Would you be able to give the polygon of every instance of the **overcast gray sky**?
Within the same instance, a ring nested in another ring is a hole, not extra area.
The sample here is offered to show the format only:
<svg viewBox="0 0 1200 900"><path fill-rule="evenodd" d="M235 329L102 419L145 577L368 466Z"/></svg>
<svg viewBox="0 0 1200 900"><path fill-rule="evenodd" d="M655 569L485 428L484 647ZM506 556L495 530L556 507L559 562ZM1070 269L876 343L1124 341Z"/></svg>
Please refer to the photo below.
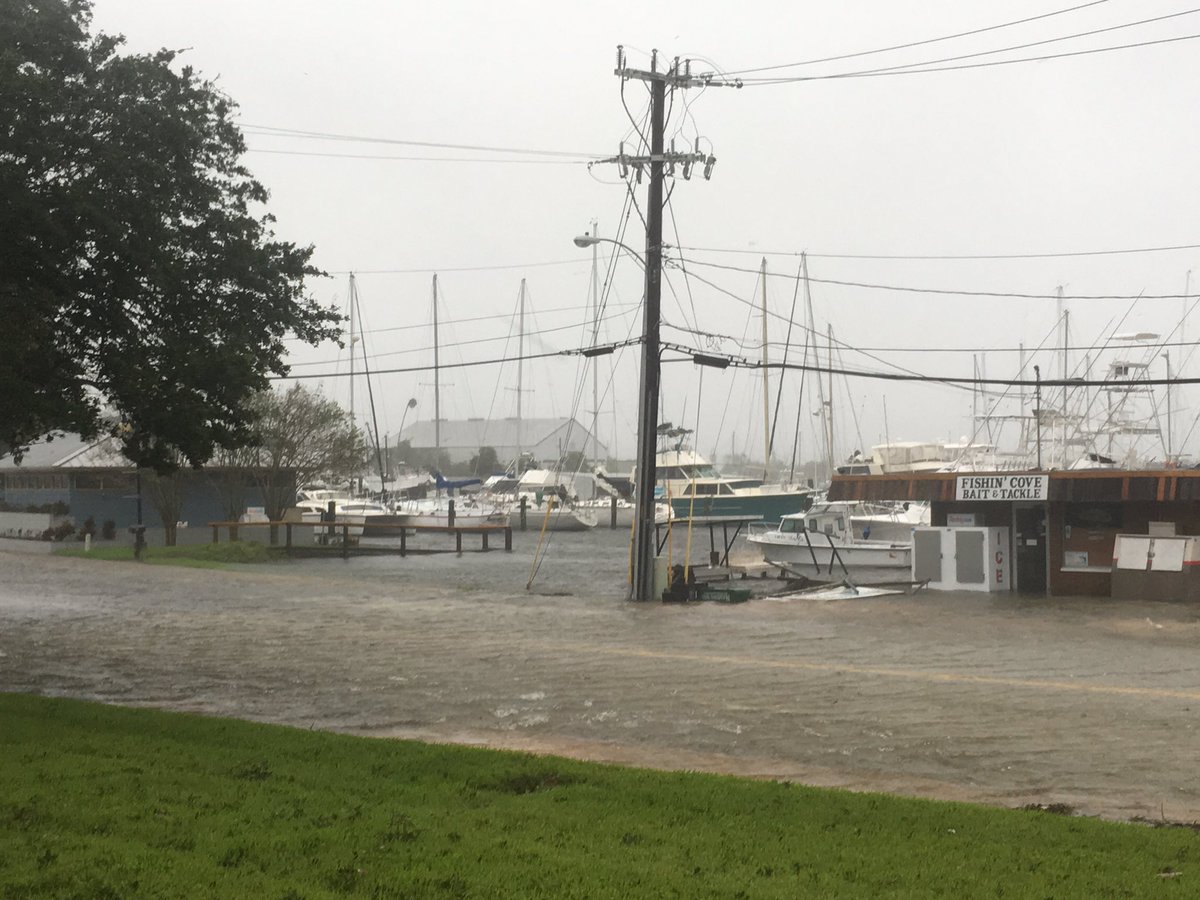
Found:
<svg viewBox="0 0 1200 900"><path fill-rule="evenodd" d="M647 67L649 49L695 59L693 70L735 71L847 54L964 32L1081 5L1085 0L1029 0L983 4L878 0L837 3L519 3L247 0L96 0L96 28L125 34L133 50L188 48L184 58L238 102L251 149L247 163L269 189L280 236L316 246L316 263L332 275L311 285L319 300L345 306L349 272L356 270L370 365L379 371L432 364L431 276L439 272L445 363L516 355L515 314L520 279L528 283L528 353L585 346L591 255L570 242L595 219L605 237L617 234L627 191L614 168L573 158L389 144L387 140L607 155L632 136L614 69L616 44L625 44L631 67ZM696 337L668 326L663 339L757 359L760 351L758 275L709 265L755 269L767 253L772 344L785 340L799 251L808 250L813 279L953 290L1076 295L1183 294L1188 271L1200 288L1200 251L988 260L830 258L836 254L894 256L1038 254L1200 244L1200 168L1196 164L1200 39L986 68L688 91L676 99L668 132L717 155L712 180L678 181L667 213L666 238L705 282L671 269L662 311L666 322L732 338ZM848 346L834 363L849 368L971 378L982 350L988 377L1015 377L1018 345L1055 344L1056 301L901 292L812 283L816 327ZM971 393L942 386L836 379L838 455L888 439L935 440L971 435ZM762 454L761 377L756 373L712 370L678 362L665 368L663 416L698 430L698 450ZM852 72L978 53L1192 10L1189 0L1110 0L1037 21L897 51L762 73L789 76ZM1150 331L1178 340L1184 300L1068 300L1073 346L1101 345L1112 331ZM515 412L516 365L444 372L443 417L506 416ZM525 414L591 416L591 388L578 357L526 364ZM632 455L636 404L637 350L602 358L601 439ZM943 64L977 63L1200 34L1198 12L1082 38ZM417 416L432 417L432 373L382 373L372 381L382 428L395 433L408 397L418 398ZM635 261L619 260L601 339L622 340L640 329L641 276ZM295 350L295 374L347 372L346 353L330 345ZM787 377L775 456L789 458L800 377ZM1188 390L1175 397L1177 445L1196 416ZM630 81L624 95L634 119L646 112L646 90ZM267 128L376 139L370 142L269 135ZM814 456L814 418L805 402L801 456ZM325 392L348 401L346 378L324 380ZM624 239L639 249L644 238L635 212ZM1047 378L1062 365L1046 351L1037 360ZM800 361L805 337L795 328L790 359ZM366 384L359 381L354 404L365 415ZM1187 323L1185 339L1200 335L1200 313ZM1187 348L1170 347L1177 372Z"/></svg>

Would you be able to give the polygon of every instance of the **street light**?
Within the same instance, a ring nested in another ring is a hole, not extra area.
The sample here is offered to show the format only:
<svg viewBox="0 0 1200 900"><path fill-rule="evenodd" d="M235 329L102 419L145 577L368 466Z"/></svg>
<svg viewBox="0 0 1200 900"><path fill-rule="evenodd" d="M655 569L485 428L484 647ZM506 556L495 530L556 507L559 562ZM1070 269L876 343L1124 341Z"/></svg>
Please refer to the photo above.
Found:
<svg viewBox="0 0 1200 900"><path fill-rule="evenodd" d="M645 268L645 261L639 253L624 243L614 239L587 234L575 236L573 241L576 246L582 248L588 248L600 243L611 243L622 249L636 260L643 269Z"/></svg>
<svg viewBox="0 0 1200 900"><path fill-rule="evenodd" d="M407 403L403 412L399 430L398 433L398 445L399 445L404 428L405 421L409 410L414 408L418 405L416 398L410 398Z"/></svg>
<svg viewBox="0 0 1200 900"><path fill-rule="evenodd" d="M659 341L660 321L661 233L653 238L648 234L646 256L641 255L621 241L585 233L574 238L575 245L581 248L594 247L600 243L610 243L622 249L639 262L646 275L646 288L643 300L642 358L640 372L633 540L630 577L631 597L638 601L652 599L654 592L654 562L656 553L654 492L656 481L657 425L660 377Z"/></svg>

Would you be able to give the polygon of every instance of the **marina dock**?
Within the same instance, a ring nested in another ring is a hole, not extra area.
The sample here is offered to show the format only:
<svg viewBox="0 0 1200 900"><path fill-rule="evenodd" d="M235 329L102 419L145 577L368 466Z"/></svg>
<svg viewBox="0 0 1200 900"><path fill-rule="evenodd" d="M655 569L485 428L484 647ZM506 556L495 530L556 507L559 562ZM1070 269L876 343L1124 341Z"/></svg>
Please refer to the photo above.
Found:
<svg viewBox="0 0 1200 900"><path fill-rule="evenodd" d="M372 524L342 520L320 523L274 522L210 522L213 544L219 543L224 529L228 541L240 541L248 531L259 538L265 528L267 545L284 547L289 556L340 556L397 555L403 557L411 554L454 553L460 555L464 553L464 536L478 536L481 540L477 552L488 552L493 549L492 537L503 539L503 548L507 553L513 550L512 527L507 524L478 524L437 526L407 525L376 526L380 534L372 535ZM420 539L436 535L453 536L453 547L434 547Z"/></svg>

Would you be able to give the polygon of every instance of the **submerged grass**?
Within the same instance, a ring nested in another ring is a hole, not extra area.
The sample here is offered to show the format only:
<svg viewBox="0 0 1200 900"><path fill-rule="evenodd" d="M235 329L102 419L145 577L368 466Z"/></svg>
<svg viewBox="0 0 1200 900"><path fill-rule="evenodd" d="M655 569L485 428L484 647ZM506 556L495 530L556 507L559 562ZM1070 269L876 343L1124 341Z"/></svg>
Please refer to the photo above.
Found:
<svg viewBox="0 0 1200 900"><path fill-rule="evenodd" d="M234 721L0 693L0 898L65 897L463 898L554 897L1193 897L1200 877L1200 834L1047 814L832 791L702 774L656 772L480 749L362 738Z"/></svg>
<svg viewBox="0 0 1200 900"><path fill-rule="evenodd" d="M143 551L143 562L153 565L170 565L199 568L219 568L231 564L262 563L285 559L287 554L283 548L271 547L252 541L238 541L215 544L204 544L170 547L146 547ZM56 551L58 555L106 561L134 561L134 555L132 546L116 546L94 547L89 551L76 547Z"/></svg>

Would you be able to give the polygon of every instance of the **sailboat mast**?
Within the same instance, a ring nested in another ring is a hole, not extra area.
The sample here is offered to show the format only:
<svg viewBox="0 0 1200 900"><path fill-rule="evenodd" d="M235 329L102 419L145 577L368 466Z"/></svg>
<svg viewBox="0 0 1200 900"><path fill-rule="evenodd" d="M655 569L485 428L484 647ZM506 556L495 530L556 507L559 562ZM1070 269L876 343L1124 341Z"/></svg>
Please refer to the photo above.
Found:
<svg viewBox="0 0 1200 900"><path fill-rule="evenodd" d="M354 374L354 362L355 354L354 349L357 339L355 323L355 318L357 302L355 274L351 273L349 277L349 304L350 308L349 343L350 354L349 369L349 401L351 425L353 426L355 421Z"/></svg>
<svg viewBox="0 0 1200 900"><path fill-rule="evenodd" d="M834 391L833 382L833 336L832 325L827 323L828 345L829 377L828 422L828 479L831 483L833 473L835 469L834 433L833 406Z"/></svg>
<svg viewBox="0 0 1200 900"><path fill-rule="evenodd" d="M438 283L437 274L434 274L432 280L433 308L434 375L434 408L435 450L434 465L437 466L441 451L440 430L441 417L440 412L440 355L438 324Z"/></svg>
<svg viewBox="0 0 1200 900"><path fill-rule="evenodd" d="M767 481L770 461L770 394L768 340L767 295L767 262L764 256L761 261L761 270L760 274L762 306L762 354L763 392L764 463L763 480Z"/></svg>
<svg viewBox="0 0 1200 900"><path fill-rule="evenodd" d="M592 387L593 399L592 422L592 460L593 466L598 465L598 420L599 412L598 389L598 372L599 366L598 357L594 356L591 361L592 367ZM593 308L593 349L598 342L599 316L598 243L592 243L592 286ZM598 237L598 223L594 220L592 224L592 237Z"/></svg>
<svg viewBox="0 0 1200 900"><path fill-rule="evenodd" d="M519 324L518 347L518 375L516 417L516 459L514 465L514 476L519 480L522 474L521 465L523 451L522 444L522 421L524 333L526 281L523 277L520 283L519 300Z"/></svg>
<svg viewBox="0 0 1200 900"><path fill-rule="evenodd" d="M832 442L829 438L831 431L829 419L830 408L826 401L824 383L820 375L818 334L815 328L815 323L806 253L801 258L803 273L805 300L808 326L807 331L813 342L813 348L817 371L815 380L817 385L819 409L823 432L821 442L824 446L823 451L826 456L827 475L832 472ZM832 371L832 356L830 354L829 366ZM832 389L832 373L830 383Z"/></svg>

